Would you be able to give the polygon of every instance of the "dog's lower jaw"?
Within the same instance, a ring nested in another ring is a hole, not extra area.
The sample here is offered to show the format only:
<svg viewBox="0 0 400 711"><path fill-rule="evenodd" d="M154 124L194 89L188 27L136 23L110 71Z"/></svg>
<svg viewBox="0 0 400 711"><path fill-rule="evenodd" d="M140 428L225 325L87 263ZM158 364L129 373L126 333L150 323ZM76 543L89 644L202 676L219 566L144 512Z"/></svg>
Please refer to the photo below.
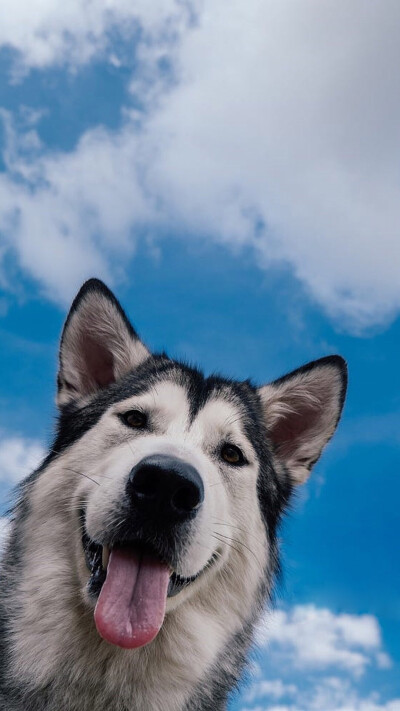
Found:
<svg viewBox="0 0 400 711"><path fill-rule="evenodd" d="M32 624L17 631L14 637L15 685L26 689L26 694L15 711L94 711L177 711L215 711L225 709L225 699L232 682L232 676L240 674L240 663L229 655L229 639L232 634L241 634L255 614L253 609L238 609L238 600L246 598L241 590L238 597L232 595L231 580L225 588L225 576L216 570L213 588L216 592L211 597L208 585L199 588L175 610L167 613L164 624L155 640L140 650L122 650L100 639L93 622L93 610L88 608L71 585L57 601L48 589L46 599L37 600L37 591L33 590L30 603L22 616L26 622L30 617ZM217 678L221 700L210 706L209 697ZM221 610L223 611L225 630L230 630L230 635L221 632ZM243 645L243 656L248 647ZM10 703L6 711L13 709ZM43 635L43 622L46 630Z"/></svg>
<svg viewBox="0 0 400 711"><path fill-rule="evenodd" d="M230 599L229 593L221 587L211 600L207 585L176 610L167 614L161 632L150 645L138 650L123 650L106 643L98 635L93 622L93 612L85 606L81 598L71 596L67 603L64 598L54 618L61 614L60 607L67 605L70 619L58 620L62 624L49 626L47 642L36 635L34 630L28 630L23 647L14 663L19 675L14 681L28 690L22 704L16 706L16 711L94 711L171 711L223 711L233 676L238 678L248 644L248 630L254 617L255 609L238 609L238 600ZM242 635L240 659L233 659L229 643L232 635ZM230 630L230 635L221 634L221 604L224 611L226 630ZM210 701L217 692L212 690L216 683L218 688L218 700Z"/></svg>

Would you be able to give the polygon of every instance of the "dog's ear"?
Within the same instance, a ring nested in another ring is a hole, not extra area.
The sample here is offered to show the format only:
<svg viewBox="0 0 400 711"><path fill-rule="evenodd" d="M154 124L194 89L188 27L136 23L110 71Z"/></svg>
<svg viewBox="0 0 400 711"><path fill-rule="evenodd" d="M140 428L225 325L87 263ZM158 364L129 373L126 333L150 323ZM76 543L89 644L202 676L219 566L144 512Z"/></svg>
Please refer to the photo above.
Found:
<svg viewBox="0 0 400 711"><path fill-rule="evenodd" d="M60 343L57 405L63 405L70 401L92 393L111 384L145 360L150 354L135 332L118 301L109 289L98 279L90 279L82 287L73 302L64 327Z"/></svg>
<svg viewBox="0 0 400 711"><path fill-rule="evenodd" d="M267 428L276 456L281 459L288 471L294 484L300 484L306 481L312 467L318 459L324 447L332 436L340 418L347 386L347 369L345 361L339 356L329 356L312 362L258 390L263 406Z"/></svg>

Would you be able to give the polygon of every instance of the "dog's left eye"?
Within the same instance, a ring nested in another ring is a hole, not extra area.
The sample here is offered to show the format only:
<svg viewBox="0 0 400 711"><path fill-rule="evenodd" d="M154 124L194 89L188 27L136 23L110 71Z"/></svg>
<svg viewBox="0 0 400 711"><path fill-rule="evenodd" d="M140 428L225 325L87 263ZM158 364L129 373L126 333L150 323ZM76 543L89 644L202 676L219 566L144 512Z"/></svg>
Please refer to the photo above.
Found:
<svg viewBox="0 0 400 711"><path fill-rule="evenodd" d="M228 463L234 465L240 465L246 462L243 454L237 446L227 443L222 446L221 451L221 457Z"/></svg>
<svg viewBox="0 0 400 711"><path fill-rule="evenodd" d="M121 417L124 423L131 428L142 429L147 425L147 418L146 414L138 410L132 410L122 414Z"/></svg>

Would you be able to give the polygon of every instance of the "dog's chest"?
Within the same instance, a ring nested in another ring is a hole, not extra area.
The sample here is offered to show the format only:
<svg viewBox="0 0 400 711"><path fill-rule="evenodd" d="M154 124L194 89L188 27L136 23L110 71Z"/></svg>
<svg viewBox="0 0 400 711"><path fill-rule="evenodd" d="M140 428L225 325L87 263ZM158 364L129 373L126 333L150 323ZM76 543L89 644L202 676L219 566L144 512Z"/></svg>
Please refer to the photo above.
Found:
<svg viewBox="0 0 400 711"><path fill-rule="evenodd" d="M181 634L179 644L163 644L157 649L144 649L137 655L124 654L123 650L110 650L109 656L102 654L99 648L89 656L84 649L74 660L70 658L54 677L46 706L38 705L38 711L95 711L185 711L190 706L201 711L203 707L200 702L193 707L195 692L207 679L207 668L212 660L203 658L196 646ZM205 652L203 643L203 656L208 656Z"/></svg>
<svg viewBox="0 0 400 711"><path fill-rule="evenodd" d="M94 689L91 685L81 684L69 685L67 693L64 686L54 688L44 708L40 701L34 711L81 711L124 711L184 711L187 705L181 695L175 693L172 685L161 693L160 689L146 690L138 688L128 683L122 689L111 691L106 684L98 684Z"/></svg>

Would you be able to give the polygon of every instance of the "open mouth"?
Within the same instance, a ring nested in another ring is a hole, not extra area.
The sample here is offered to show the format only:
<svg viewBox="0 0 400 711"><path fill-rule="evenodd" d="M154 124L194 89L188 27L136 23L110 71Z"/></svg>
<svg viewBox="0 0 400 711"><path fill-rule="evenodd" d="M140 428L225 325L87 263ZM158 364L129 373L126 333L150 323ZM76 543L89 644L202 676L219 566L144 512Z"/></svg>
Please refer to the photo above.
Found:
<svg viewBox="0 0 400 711"><path fill-rule="evenodd" d="M85 516L82 510L81 515L82 531L82 543L87 567L90 572L88 587L90 594L97 599L94 617L97 629L100 635L109 642L125 648L137 648L152 641L159 631L164 619L167 598L173 597L192 584L218 559L219 553L215 551L203 568L196 574L190 577L181 576L159 557L155 550L139 541L115 543L111 548L98 544L88 536L84 523Z"/></svg>

